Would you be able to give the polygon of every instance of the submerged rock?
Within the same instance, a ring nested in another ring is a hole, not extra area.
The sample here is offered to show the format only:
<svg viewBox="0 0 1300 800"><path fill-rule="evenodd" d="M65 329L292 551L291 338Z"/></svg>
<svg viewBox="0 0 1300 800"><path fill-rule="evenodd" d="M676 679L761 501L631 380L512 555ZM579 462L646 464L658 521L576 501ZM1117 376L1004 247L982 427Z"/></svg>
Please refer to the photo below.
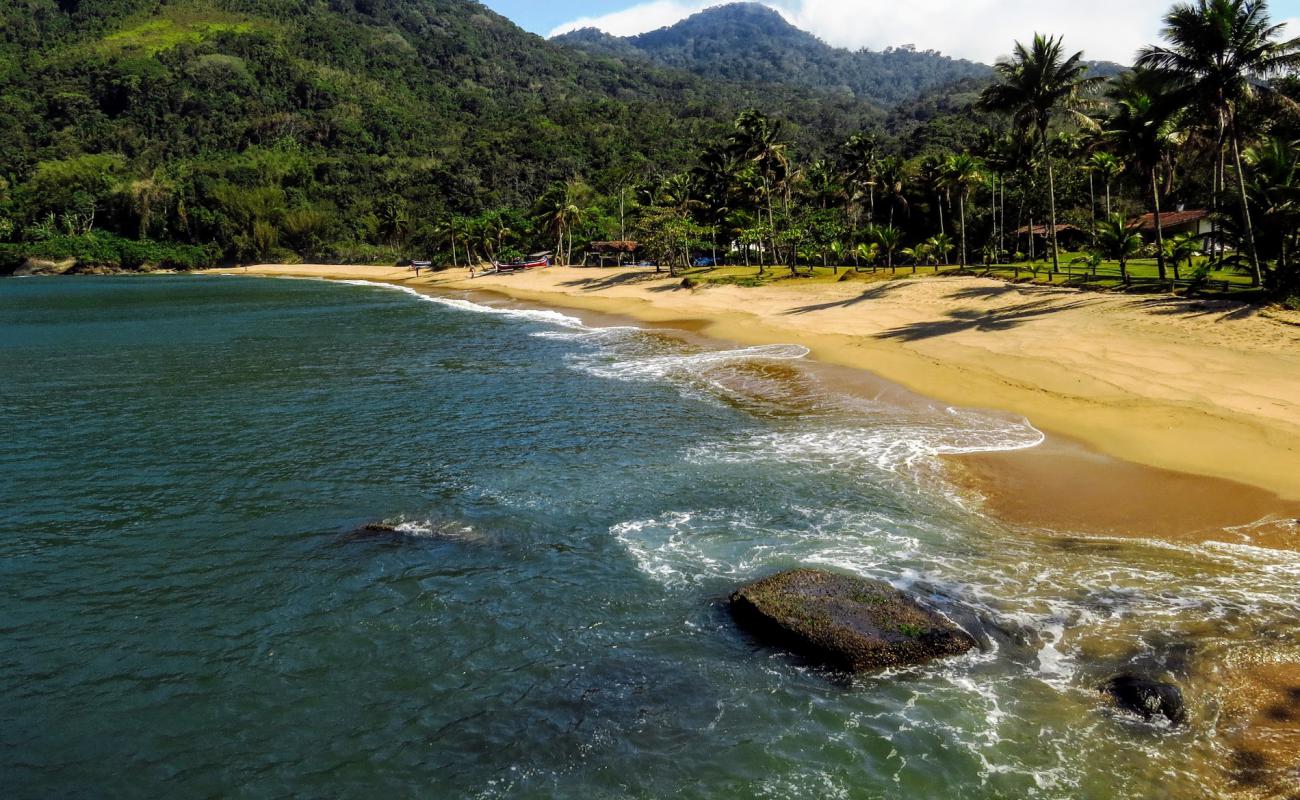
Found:
<svg viewBox="0 0 1300 800"><path fill-rule="evenodd" d="M369 523L358 528L349 534L348 538L386 537L396 535L400 535L403 533L397 526L383 523Z"/></svg>
<svg viewBox="0 0 1300 800"><path fill-rule="evenodd" d="M418 541L431 542L449 542L473 544L482 544L487 542L486 538L472 527L460 522L440 520L426 520L424 521L405 521L394 524L386 522L375 522L366 524L349 532L342 537L342 542L383 542L400 544Z"/></svg>
<svg viewBox="0 0 1300 800"><path fill-rule="evenodd" d="M1186 711L1182 693L1178 686L1130 674L1124 674L1113 678L1101 687L1101 691L1109 695L1119 707L1141 716L1148 721L1163 715L1170 723L1177 725L1186 721Z"/></svg>
<svg viewBox="0 0 1300 800"><path fill-rule="evenodd" d="M801 569L785 572L748 585L731 594L730 607L737 621L757 636L826 665L858 672L919 664L939 658L961 655L976 647L976 641L961 628L923 606L907 594L881 582L816 570Z"/></svg>

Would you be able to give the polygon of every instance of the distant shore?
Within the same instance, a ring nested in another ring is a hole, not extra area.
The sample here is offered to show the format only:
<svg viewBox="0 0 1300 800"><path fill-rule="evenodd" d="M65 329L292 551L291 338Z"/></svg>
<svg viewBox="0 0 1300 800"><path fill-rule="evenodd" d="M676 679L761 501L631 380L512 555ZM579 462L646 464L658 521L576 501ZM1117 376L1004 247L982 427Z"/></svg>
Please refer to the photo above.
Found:
<svg viewBox="0 0 1300 800"><path fill-rule="evenodd" d="M1043 502L1066 503L1082 519L1089 501L1104 502L1123 493L1149 517L1163 504L1171 514L1210 525L1249 521L1257 511L1293 514L1300 497L1300 314L1164 296L1102 295L968 277L951 277L809 285L796 281L756 288L725 286L683 290L674 279L643 269L555 268L469 280L467 269L415 274L402 267L267 265L222 272L268 276L371 280L436 291L473 290L498 293L519 301L633 318L648 323L689 328L713 337L748 344L795 343L807 346L820 361L869 371L926 396L957 405L1024 414L1038 428L1117 459L1166 471L1163 488L1180 487L1166 502L1134 495L1131 474L1109 490L1095 474L1076 494L1020 468L1023 493L1044 495ZM969 480L986 490L997 474L993 459L972 459ZM1043 503L1010 502L1003 491L1002 513L1031 524L1036 519L1027 509ZM1194 475L1242 484L1212 487L1187 481ZM1038 457L1046 476L1055 475L1046 457ZM1102 518L1123 513L1111 508Z"/></svg>

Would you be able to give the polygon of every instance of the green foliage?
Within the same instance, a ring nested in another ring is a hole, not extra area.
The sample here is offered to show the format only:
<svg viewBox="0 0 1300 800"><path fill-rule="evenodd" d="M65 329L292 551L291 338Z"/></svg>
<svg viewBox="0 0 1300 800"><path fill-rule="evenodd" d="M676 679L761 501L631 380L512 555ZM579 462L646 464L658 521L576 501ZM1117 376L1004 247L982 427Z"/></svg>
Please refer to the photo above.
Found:
<svg viewBox="0 0 1300 800"><path fill-rule="evenodd" d="M703 246L706 229L696 223L681 209L673 207L655 207L643 210L637 226L638 239L645 252L661 266L667 265L674 275L678 267L689 266L692 250Z"/></svg>
<svg viewBox="0 0 1300 800"><path fill-rule="evenodd" d="M28 259L55 261L74 259L77 263L77 269L98 268L117 270L131 270L143 268L190 270L213 265L216 255L209 249L203 247L124 238L103 232L95 232L82 235L56 235L41 241L10 244L0 244L0 265L8 265L10 271Z"/></svg>

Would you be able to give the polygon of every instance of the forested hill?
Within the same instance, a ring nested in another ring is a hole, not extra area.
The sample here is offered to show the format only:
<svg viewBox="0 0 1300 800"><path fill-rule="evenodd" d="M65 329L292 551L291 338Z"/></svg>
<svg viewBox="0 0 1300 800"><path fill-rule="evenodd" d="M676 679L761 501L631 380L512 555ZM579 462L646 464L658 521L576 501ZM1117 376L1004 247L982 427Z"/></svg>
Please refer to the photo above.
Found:
<svg viewBox="0 0 1300 800"><path fill-rule="evenodd" d="M914 99L927 90L968 78L982 78L991 75L990 67L906 47L877 52L868 50L854 51L834 48L787 22L778 12L757 3L737 3L704 10L672 26L633 37L618 38L593 29L580 30L552 39L574 48L622 56L639 55L657 64L688 70L702 76L727 80L771 83L847 93L888 108Z"/></svg>
<svg viewBox="0 0 1300 800"><path fill-rule="evenodd" d="M590 54L551 44L469 0L11 0L0 6L0 240L30 242L93 231L200 245L224 259L270 256L278 246L311 256L365 258L367 247L394 249L445 213L528 206L554 183L580 177L606 191L641 169L680 170L704 142L719 136L739 110L751 105L780 115L803 152L827 146L881 118L880 111L855 98L707 80L679 71Z"/></svg>

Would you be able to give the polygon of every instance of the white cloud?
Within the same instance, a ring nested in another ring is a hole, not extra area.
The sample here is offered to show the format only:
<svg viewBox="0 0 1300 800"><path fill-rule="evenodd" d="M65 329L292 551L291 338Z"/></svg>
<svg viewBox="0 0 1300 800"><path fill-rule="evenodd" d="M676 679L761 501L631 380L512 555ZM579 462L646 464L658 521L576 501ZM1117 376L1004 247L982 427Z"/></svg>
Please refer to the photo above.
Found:
<svg viewBox="0 0 1300 800"><path fill-rule="evenodd" d="M1139 47L1155 41L1169 0L896 0L765 0L765 4L779 9L789 21L838 47L879 49L907 44L988 63L1010 52L1014 40L1027 40L1036 32L1065 35L1067 48L1084 50L1086 58L1130 63ZM701 9L719 3L655 0L609 14L579 19L556 28L552 35L582 27L595 27L623 37L669 25Z"/></svg>
<svg viewBox="0 0 1300 800"><path fill-rule="evenodd" d="M582 17L554 28L548 35L553 36L584 28L596 28L616 36L630 36L668 26L706 7L718 3L691 3L674 0L653 0L619 11L597 16Z"/></svg>

